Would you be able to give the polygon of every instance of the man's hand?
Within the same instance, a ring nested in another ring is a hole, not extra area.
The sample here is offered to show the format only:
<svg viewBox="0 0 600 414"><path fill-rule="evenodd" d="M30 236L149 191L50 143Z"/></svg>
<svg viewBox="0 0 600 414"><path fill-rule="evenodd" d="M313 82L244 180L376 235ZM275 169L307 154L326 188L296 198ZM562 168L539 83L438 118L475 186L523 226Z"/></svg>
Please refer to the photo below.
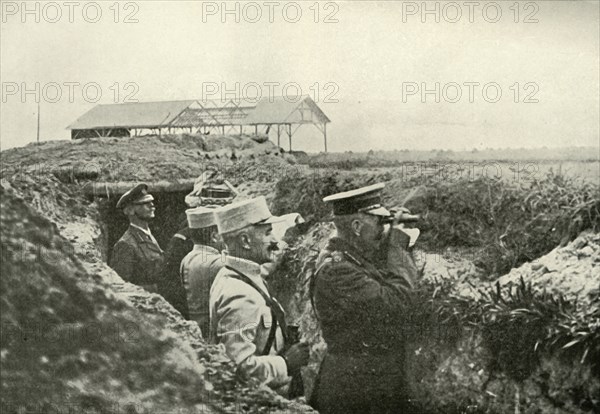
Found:
<svg viewBox="0 0 600 414"><path fill-rule="evenodd" d="M410 239L408 235L401 230L404 226L403 221L403 216L410 216L410 212L406 207L401 207L396 210L392 210L394 214L394 218L391 223L391 227L389 230L389 252L395 251L399 248L406 250L408 246Z"/></svg>
<svg viewBox="0 0 600 414"><path fill-rule="evenodd" d="M394 212L394 217L389 230L387 252L387 267L389 272L397 276L401 276L413 287L417 278L417 271L411 254L408 249L410 240L410 236L403 231L404 224L402 222L403 216L410 215L410 211L403 207L401 207Z"/></svg>
<svg viewBox="0 0 600 414"><path fill-rule="evenodd" d="M283 357L287 365L288 373L294 373L299 371L301 367L308 364L309 356L309 347L307 343L298 343L293 345L284 353Z"/></svg>

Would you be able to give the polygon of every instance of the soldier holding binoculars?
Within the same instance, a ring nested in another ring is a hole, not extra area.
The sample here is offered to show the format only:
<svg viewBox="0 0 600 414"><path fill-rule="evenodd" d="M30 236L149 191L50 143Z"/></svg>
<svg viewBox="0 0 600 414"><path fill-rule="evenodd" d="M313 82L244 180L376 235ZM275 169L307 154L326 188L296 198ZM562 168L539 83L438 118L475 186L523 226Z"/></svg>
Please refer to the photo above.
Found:
<svg viewBox="0 0 600 414"><path fill-rule="evenodd" d="M406 367L406 349L403 328L406 312L411 307L411 294L418 275L417 269L408 249L410 238L401 228L401 222L416 219L403 210L393 214L381 205L382 183L329 196L323 200L332 203L337 234L320 254L311 284L313 302L328 349L321 366L310 402L320 413L417 413L410 399L410 389Z"/></svg>

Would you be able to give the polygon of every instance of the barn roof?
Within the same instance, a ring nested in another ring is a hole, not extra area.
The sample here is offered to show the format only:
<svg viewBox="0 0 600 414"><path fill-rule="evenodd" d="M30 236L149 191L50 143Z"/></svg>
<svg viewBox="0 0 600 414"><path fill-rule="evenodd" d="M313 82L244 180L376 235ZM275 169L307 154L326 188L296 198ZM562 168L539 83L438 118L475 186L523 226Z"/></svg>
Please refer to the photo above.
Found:
<svg viewBox="0 0 600 414"><path fill-rule="evenodd" d="M80 117L73 123L66 128L68 129L88 129L103 128L128 127L147 128L167 125L175 119L188 107L196 101L190 100L182 100L180 101L142 102L138 103L108 104L101 104L94 107Z"/></svg>
<svg viewBox="0 0 600 414"><path fill-rule="evenodd" d="M266 97L261 99L255 107L244 120L244 124L267 124L290 123L317 122L325 123L331 121L309 96L303 96Z"/></svg>
<svg viewBox="0 0 600 414"><path fill-rule="evenodd" d="M66 128L77 130L107 128L152 128L173 126L178 127L209 125L247 125L274 124L327 123L331 121L309 96L266 97L256 102L249 101L193 100L168 101L97 105Z"/></svg>

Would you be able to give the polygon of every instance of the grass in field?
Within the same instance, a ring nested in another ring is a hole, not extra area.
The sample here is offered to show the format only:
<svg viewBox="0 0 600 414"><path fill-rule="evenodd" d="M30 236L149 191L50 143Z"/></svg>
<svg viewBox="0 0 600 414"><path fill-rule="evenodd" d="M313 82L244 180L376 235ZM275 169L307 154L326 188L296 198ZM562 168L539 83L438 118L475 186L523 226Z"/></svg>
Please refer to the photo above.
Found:
<svg viewBox="0 0 600 414"><path fill-rule="evenodd" d="M435 177L414 177L418 181L403 180L403 188L407 190L418 184L423 188L407 205L413 212L421 214L424 219L417 225L421 230L420 245L427 250L440 252L449 247L464 248L474 252L475 264L492 278L526 262L531 261L572 240L583 230L600 231L600 200L599 187L593 183L555 172L551 170L539 179L509 182L484 176L448 181L440 180ZM362 174L351 174L330 170L320 176L300 173L279 182L276 187L273 208L276 213L295 211L300 213L309 220L321 221L331 219L331 207L322 201L322 197L338 192L356 188L379 181ZM391 197L393 202L401 202L403 197L399 194ZM393 181L394 175L386 173L380 177L383 182L388 174Z"/></svg>
<svg viewBox="0 0 600 414"><path fill-rule="evenodd" d="M421 242L426 248L439 250L451 246L477 249L475 264L490 275L502 274L523 263L531 261L572 240L583 230L590 229L596 232L600 230L600 196L596 185L551 171L539 180L511 185L500 181L483 177L476 180L452 183L434 183L427 187L423 195L409 203L410 208L425 215L425 219L420 227L423 235Z"/></svg>

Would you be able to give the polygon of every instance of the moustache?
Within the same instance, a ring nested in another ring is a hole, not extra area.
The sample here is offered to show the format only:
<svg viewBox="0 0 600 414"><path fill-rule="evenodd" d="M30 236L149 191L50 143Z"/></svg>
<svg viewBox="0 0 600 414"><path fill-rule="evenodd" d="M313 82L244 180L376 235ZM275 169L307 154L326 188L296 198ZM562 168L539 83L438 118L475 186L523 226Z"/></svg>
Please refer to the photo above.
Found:
<svg viewBox="0 0 600 414"><path fill-rule="evenodd" d="M267 250L271 252L272 251L279 251L279 247L277 243L271 243L267 248Z"/></svg>

